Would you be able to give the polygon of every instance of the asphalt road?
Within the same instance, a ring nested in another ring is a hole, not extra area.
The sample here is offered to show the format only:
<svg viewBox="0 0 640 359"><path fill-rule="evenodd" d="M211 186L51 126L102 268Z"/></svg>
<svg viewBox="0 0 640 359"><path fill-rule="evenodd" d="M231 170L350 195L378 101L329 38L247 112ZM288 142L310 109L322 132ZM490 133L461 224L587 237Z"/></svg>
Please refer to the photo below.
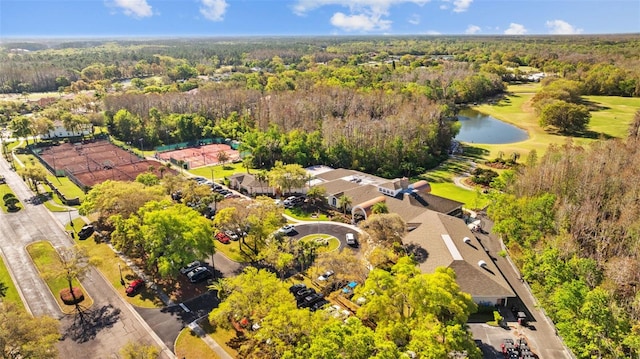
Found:
<svg viewBox="0 0 640 359"><path fill-rule="evenodd" d="M497 255L501 248L500 239L490 231L494 223L482 216L484 233L476 233L484 248L488 250L490 257L495 261L496 265L511 286L517 297L508 301L507 308L501 308L501 314L509 325L509 330L473 324L472 329L474 339L481 340L485 346L483 350L489 350L487 345L499 351L502 343L505 338L522 336L526 338L532 350L542 359L553 359L572 358L571 354L565 348L561 340L556 334L555 328L540 309L536 306L534 298L526 284L520 280L520 276L507 258ZM525 326L520 326L509 309L514 304L521 310L528 314L529 324ZM491 358L494 356L485 356Z"/></svg>
<svg viewBox="0 0 640 359"><path fill-rule="evenodd" d="M340 249L345 248L356 249L347 245L345 237L347 233L354 233L357 239L359 231L356 227L341 223L322 221L316 222L309 222L294 224L295 229L295 233L292 233L292 237L299 239L305 236L315 234L328 234L337 238L340 242Z"/></svg>
<svg viewBox="0 0 640 359"><path fill-rule="evenodd" d="M130 341L156 345L162 349L161 358L171 358L175 357L136 312L96 270L90 271L82 283L88 293L94 299L94 305L81 315L67 315L63 314L53 296L37 271L26 250L27 244L46 239L57 249L74 245L59 221L42 205L28 204L26 200L34 195L18 175L12 171L4 158L0 158L0 171L24 208L17 213L8 213L0 212L0 251L28 310L35 316L46 315L61 319L62 336L64 340L59 343L60 357L67 358L106 358L117 357L120 348Z"/></svg>

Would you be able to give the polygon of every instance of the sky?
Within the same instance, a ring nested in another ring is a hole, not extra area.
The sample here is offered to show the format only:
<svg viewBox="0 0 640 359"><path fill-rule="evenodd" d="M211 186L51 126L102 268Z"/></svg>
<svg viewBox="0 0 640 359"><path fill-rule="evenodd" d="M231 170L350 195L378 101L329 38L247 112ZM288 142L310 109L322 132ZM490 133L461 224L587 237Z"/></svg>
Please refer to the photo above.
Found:
<svg viewBox="0 0 640 359"><path fill-rule="evenodd" d="M640 0L0 0L0 38L59 37L140 37L243 36L404 35L511 35L640 33Z"/></svg>

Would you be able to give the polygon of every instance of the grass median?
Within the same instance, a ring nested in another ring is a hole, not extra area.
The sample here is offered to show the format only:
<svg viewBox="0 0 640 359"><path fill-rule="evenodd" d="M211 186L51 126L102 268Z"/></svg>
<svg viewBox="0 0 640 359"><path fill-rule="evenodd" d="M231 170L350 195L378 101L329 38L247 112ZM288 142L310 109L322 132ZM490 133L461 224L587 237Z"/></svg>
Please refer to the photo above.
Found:
<svg viewBox="0 0 640 359"><path fill-rule="evenodd" d="M59 255L49 241L38 241L27 246L27 250L38 270L63 312L69 314L75 310L75 306L65 304L60 297L60 291L69 287L66 277L62 273L53 275L60 272L61 262ZM76 278L72 282L72 286L81 288L85 298L80 304L87 309L93 305L93 300Z"/></svg>
<svg viewBox="0 0 640 359"><path fill-rule="evenodd" d="M2 301L14 303L19 307L24 308L21 298L16 287L13 282L9 272L5 265L2 257L0 257L0 297Z"/></svg>

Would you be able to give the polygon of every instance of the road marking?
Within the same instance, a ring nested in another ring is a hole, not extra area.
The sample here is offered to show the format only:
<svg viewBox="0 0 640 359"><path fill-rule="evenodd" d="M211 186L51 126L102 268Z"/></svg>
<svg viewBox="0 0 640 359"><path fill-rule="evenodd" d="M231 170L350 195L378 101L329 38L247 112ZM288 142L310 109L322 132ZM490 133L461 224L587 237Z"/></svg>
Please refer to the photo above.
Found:
<svg viewBox="0 0 640 359"><path fill-rule="evenodd" d="M179 304L181 308L183 308L184 311L188 313L190 313L191 312L187 306L183 303L181 303Z"/></svg>

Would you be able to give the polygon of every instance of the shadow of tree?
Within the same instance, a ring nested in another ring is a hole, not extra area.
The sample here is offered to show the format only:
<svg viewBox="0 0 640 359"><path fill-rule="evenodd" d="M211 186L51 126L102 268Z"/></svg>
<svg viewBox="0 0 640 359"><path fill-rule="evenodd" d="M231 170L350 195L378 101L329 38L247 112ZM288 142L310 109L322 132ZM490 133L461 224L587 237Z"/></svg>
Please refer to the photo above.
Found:
<svg viewBox="0 0 640 359"><path fill-rule="evenodd" d="M74 318L73 322L66 330L63 339L69 338L74 341L79 343L83 343L88 341L94 339L101 330L112 327L120 318L120 309L115 308L111 305L107 305L95 310L85 310L81 307L78 307L77 311L73 314Z"/></svg>
<svg viewBox="0 0 640 359"><path fill-rule="evenodd" d="M410 243L406 245L405 246L405 250L407 254L413 258L416 262L420 263L424 263L427 259L429 255L427 251L425 249L418 245L414 243Z"/></svg>
<svg viewBox="0 0 640 359"><path fill-rule="evenodd" d="M8 289L8 287L4 282L0 282L0 298L1 298L5 297Z"/></svg>

